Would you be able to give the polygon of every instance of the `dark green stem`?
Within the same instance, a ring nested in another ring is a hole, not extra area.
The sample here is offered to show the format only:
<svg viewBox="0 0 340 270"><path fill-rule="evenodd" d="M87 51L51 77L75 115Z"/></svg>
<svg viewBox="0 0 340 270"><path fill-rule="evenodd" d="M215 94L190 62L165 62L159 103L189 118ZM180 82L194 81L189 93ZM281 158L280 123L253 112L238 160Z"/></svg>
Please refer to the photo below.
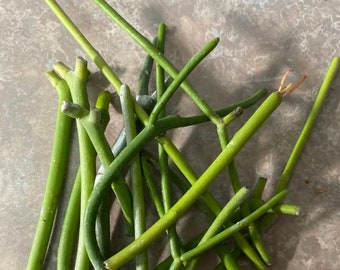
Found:
<svg viewBox="0 0 340 270"><path fill-rule="evenodd" d="M131 182L133 205L134 233L135 239L142 235L146 229L146 214L144 198L143 183L142 175L141 162L139 153L137 153L132 162L130 169ZM122 85L120 92L120 98L122 109L127 146L137 135L137 131L134 114L132 97L131 96L130 90L126 85ZM136 256L136 269L142 270L146 270L148 267L148 261L147 252L145 251Z"/></svg>
<svg viewBox="0 0 340 270"><path fill-rule="evenodd" d="M59 196L63 185L68 160L69 146L71 131L72 119L60 112L60 108L63 100L71 100L69 88L66 81L62 80L52 71L47 74L52 83L56 88L58 95L58 107L56 123L54 136L53 147L50 166L46 184L45 193L42 205L42 209L39 218L27 266L28 270L42 269L52 229L59 200Z"/></svg>
<svg viewBox="0 0 340 270"><path fill-rule="evenodd" d="M73 254L75 247L76 240L79 233L80 215L81 188L81 176L80 169L78 169L67 208L65 215L61 233L58 247L57 266L57 270L71 269L73 260Z"/></svg>

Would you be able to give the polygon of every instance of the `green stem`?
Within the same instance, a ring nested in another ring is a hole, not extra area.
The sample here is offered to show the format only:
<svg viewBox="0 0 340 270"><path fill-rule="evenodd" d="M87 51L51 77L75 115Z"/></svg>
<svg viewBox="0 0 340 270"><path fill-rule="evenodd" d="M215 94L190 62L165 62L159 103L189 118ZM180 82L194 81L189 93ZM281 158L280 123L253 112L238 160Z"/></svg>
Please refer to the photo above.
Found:
<svg viewBox="0 0 340 270"><path fill-rule="evenodd" d="M72 267L73 253L78 234L80 219L80 215L74 213L80 213L81 180L81 176L80 169L78 169L70 197L65 215L61 233L58 247L57 266L58 270L71 269ZM105 128L109 120L109 116L104 112L107 112L111 95L109 92L105 91L101 92L97 99L96 107L101 109L103 114L102 117L103 121L102 126Z"/></svg>
<svg viewBox="0 0 340 270"><path fill-rule="evenodd" d="M251 196L251 198L256 199L262 199L262 195L267 181L267 178L261 177L259 177L256 182L255 187L253 189Z"/></svg>
<svg viewBox="0 0 340 270"><path fill-rule="evenodd" d="M275 190L275 194L280 192L287 187L290 178L303 149L307 141L321 109L332 83L336 76L338 72L340 64L340 57L335 57L332 61L314 103L310 113L305 123L303 130L302 130L283 171L278 182Z"/></svg>
<svg viewBox="0 0 340 270"><path fill-rule="evenodd" d="M81 182L81 176L80 169L78 169L67 208L65 215L61 233L58 247L57 266L57 270L71 269L73 260L73 254L75 247L76 240L79 233L80 215Z"/></svg>
<svg viewBox="0 0 340 270"><path fill-rule="evenodd" d="M103 128L101 124L101 112L99 109L93 108L85 115L78 119L78 120L82 126L86 131L91 140L93 145L104 168L105 171L113 161L114 157L109 144L106 139ZM127 230L130 235L133 231L133 214L132 199L130 191L124 179L120 173L112 184L112 188L115 193L120 204L127 224ZM66 102L64 107L63 105L63 112L73 117L68 110L69 106ZM79 110L84 110L84 108L78 106Z"/></svg>
<svg viewBox="0 0 340 270"><path fill-rule="evenodd" d="M79 147L81 179L81 213L79 234L77 254L75 269L89 269L90 265L86 249L85 250L84 231L84 220L87 203L93 188L96 172L96 153L92 144L85 130L77 119L77 124ZM89 73L87 69L87 62L79 56L76 61L74 71L65 72L68 70L60 63L55 65L54 68L67 82L70 88L73 102L87 110L89 109L89 103L87 95L86 82Z"/></svg>
<svg viewBox="0 0 340 270"><path fill-rule="evenodd" d="M253 244L263 260L269 266L271 263L269 254L262 240L259 232L254 222L251 222L248 227L250 238ZM234 192L236 192L241 189L241 184L237 170L236 165L234 159L228 166L228 171ZM217 125L217 131L220 142L222 149L227 146L228 140L228 136L226 126L225 128L226 123L230 121L228 115L223 118L223 124ZM244 218L250 214L250 206L248 201L245 201L241 207L241 211ZM234 118L240 114L236 110Z"/></svg>
<svg viewBox="0 0 340 270"><path fill-rule="evenodd" d="M191 58L177 75L161 97L157 100L157 104L151 113L149 121L151 125L156 119L158 115L168 101L178 88L184 81L191 72L209 53L217 46L219 39L214 39L208 43Z"/></svg>
<svg viewBox="0 0 340 270"><path fill-rule="evenodd" d="M59 197L64 181L68 158L69 149L70 145L69 144L71 132L72 119L60 112L60 108L63 100L71 100L70 92L66 82L57 77L57 76L54 72L50 72L47 74L58 93L58 109L55 129L52 153L51 162L47 179L44 198L42 204L42 209L39 218L29 258L27 266L28 270L42 269L49 241L55 217L56 210L58 206Z"/></svg>
<svg viewBox="0 0 340 270"><path fill-rule="evenodd" d="M223 208L205 233L201 239L198 245L198 246L203 244L209 239L219 232L219 231L230 218L231 214L241 205L248 195L249 194L249 190L248 189L243 187L244 188L239 189ZM190 270L194 270L198 264L199 260L199 258L198 258L191 260L186 267L186 269Z"/></svg>
<svg viewBox="0 0 340 270"><path fill-rule="evenodd" d="M108 188L101 205L99 209L96 224L96 232L98 244L102 253L104 257L109 257L111 250L111 235L110 220L111 208L115 197L113 192L111 188ZM99 110L100 114L100 125L103 131L104 132L110 120L109 109L110 102L112 97L111 93L108 91L103 91L98 95L95 107ZM97 174L95 181L99 178Z"/></svg>
<svg viewBox="0 0 340 270"><path fill-rule="evenodd" d="M138 152L132 163L130 170L131 174L132 196L133 202L134 232L135 238L138 238L146 229L146 219L144 198L143 189L143 183L141 165L140 156ZM137 131L135 122L132 97L131 96L130 90L126 85L122 85L120 92L120 99L122 107L122 111L126 136L127 146L137 135ZM136 256L136 269L143 270L148 269L148 261L147 252L145 251Z"/></svg>
<svg viewBox="0 0 340 270"><path fill-rule="evenodd" d="M149 84L152 71L153 64L154 62L153 58L148 55L145 58L142 70L139 75L138 87L136 95L148 95L149 93Z"/></svg>
<svg viewBox="0 0 340 270"><path fill-rule="evenodd" d="M320 113L321 109L332 83L336 76L339 70L340 64L340 57L334 57L330 65L316 98L310 113L301 132L293 149L284 169L283 170L280 177L274 192L276 194L281 191L287 187L292 174L302 152L307 141L318 116ZM277 216L276 214L269 214L265 216L261 226L263 230L268 226L269 226L276 220ZM266 224L266 226L263 225Z"/></svg>
<svg viewBox="0 0 340 270"><path fill-rule="evenodd" d="M170 156L172 160L187 179L193 186L197 181L198 177L186 160L181 154L179 150L175 146L167 137L158 137L157 139L159 143L161 143L164 148ZM262 269L264 266L261 260L253 249L240 233L236 233L233 237L238 245L254 264L257 265L259 269ZM214 214L216 216L219 214L222 208L216 199L208 192L204 192L201 196L204 201L209 208ZM226 258L232 258L227 255L227 250L225 250L225 254ZM229 227L231 224L229 221ZM233 261L232 264L236 264ZM220 250L222 253L222 248Z"/></svg>
<svg viewBox="0 0 340 270"><path fill-rule="evenodd" d="M234 136L229 143L197 181L177 202L165 215L151 226L146 232L133 242L112 257L105 261L105 265L112 269L116 269L127 262L135 255L144 250L183 214L207 189L210 185L235 156L270 115L281 103L282 97L280 93L274 92L267 98L243 126ZM102 189L98 186L98 190L93 193L89 201L89 209L87 217L87 226L86 231L87 233L88 247L95 248L96 245L91 238L92 223L90 214L95 212L98 206L97 205L100 201L99 197ZM114 175L116 171L119 167L117 163L113 163L110 170L102 177L108 182L107 177ZM127 152L132 152L127 148ZM143 130L140 134L143 135ZM93 257L95 259L101 259Z"/></svg>
<svg viewBox="0 0 340 270"><path fill-rule="evenodd" d="M162 203L162 201L157 191L156 186L153 180L152 175L148 167L147 160L146 158L142 156L142 163L143 175L150 193L151 200L152 200L154 204L159 217L162 217L164 214L164 207Z"/></svg>
<svg viewBox="0 0 340 270"><path fill-rule="evenodd" d="M264 261L265 263L269 264L270 262L268 254L259 234L256 227L255 222L251 222L248 227L250 236L252 241L258 252ZM234 120L235 117L239 116L242 111L235 109L234 113L229 114L223 118L223 122L217 126L217 132L220 143L223 150L227 146L229 138L228 137L226 126L230 121ZM239 177L234 159L228 166L228 171L232 186L235 193L239 191L241 187L241 183ZM248 201L245 201L241 206L241 211L244 218L250 214L250 207Z"/></svg>
<svg viewBox="0 0 340 270"><path fill-rule="evenodd" d="M172 63L165 58L161 52L154 47L152 43L141 34L132 26L110 6L106 1L102 0L93 0L113 21L130 35L155 61L164 68L164 69L171 77L176 78L178 75L178 71ZM198 95L193 87L185 80L181 85L183 89L190 97L202 111L204 114L208 116L210 120L214 123L218 123L219 118L205 101Z"/></svg>
<svg viewBox="0 0 340 270"><path fill-rule="evenodd" d="M118 77L113 72L103 58L99 53L91 44L86 38L72 21L69 17L62 9L55 0L44 0L65 27L77 42L81 45L84 50L105 75L109 80L112 85L118 90L122 84Z"/></svg>
<svg viewBox="0 0 340 270"><path fill-rule="evenodd" d="M162 145L158 143L158 156L160 168L161 180L163 203L164 208L164 212L166 212L170 209L172 205L171 182L169 172L168 155ZM168 90L165 91L165 76L163 67L157 63L156 68L156 87L157 101L156 105L149 118L149 122L152 123L158 118L162 118L166 116L166 112L165 105L167 102L167 100L164 102L162 107L157 107L162 101ZM171 254L174 259L178 258L181 254L181 244L176 230L176 226L174 225L168 228L167 233L169 238L169 242ZM165 41L166 27L164 23L161 23L158 28L157 43L157 48L160 52L164 54L165 46ZM173 81L167 89L171 88ZM158 112L154 113L156 109Z"/></svg>
<svg viewBox="0 0 340 270"><path fill-rule="evenodd" d="M222 232L216 235L208 240L203 244L185 253L181 257L181 261L185 261L189 260L207 250L213 247L222 241L229 237L234 233L244 228L264 214L271 208L277 204L278 202L282 200L287 196L288 192L286 189L269 200L265 204L249 215L230 227L229 227Z"/></svg>

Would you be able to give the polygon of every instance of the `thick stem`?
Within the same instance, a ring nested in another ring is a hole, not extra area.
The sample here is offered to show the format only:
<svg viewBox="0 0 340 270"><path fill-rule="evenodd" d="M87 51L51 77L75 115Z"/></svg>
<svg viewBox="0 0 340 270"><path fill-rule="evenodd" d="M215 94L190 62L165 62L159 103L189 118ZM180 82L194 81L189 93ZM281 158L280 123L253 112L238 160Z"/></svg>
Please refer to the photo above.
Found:
<svg viewBox="0 0 340 270"><path fill-rule="evenodd" d="M84 218L88 200L92 191L96 174L96 153L92 144L85 130L81 124L78 117L77 120L77 124L79 147L81 179L81 189L80 226L78 244L77 256L75 265L75 269L89 269L90 265L85 247L84 234ZM86 61L79 56L76 61L74 71L69 70L66 66L61 63L56 64L54 68L67 82L71 92L73 102L86 110L89 110L89 103L87 94L86 81L89 74Z"/></svg>

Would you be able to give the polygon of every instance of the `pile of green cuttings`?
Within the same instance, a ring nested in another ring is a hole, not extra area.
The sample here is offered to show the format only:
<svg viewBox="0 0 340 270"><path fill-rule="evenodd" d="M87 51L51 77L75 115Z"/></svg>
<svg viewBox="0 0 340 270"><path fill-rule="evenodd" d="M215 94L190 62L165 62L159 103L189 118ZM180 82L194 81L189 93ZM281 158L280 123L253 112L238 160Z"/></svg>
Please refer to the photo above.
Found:
<svg viewBox="0 0 340 270"><path fill-rule="evenodd" d="M246 258L258 269L264 269L271 264L270 256L262 240L262 233L282 214L298 215L300 209L296 206L283 202L288 193L287 185L327 93L339 67L339 58L335 57L332 62L317 96L314 105L270 198L265 202L262 197L266 182L265 178L259 177L251 189L243 186L233 159L272 113L278 108L285 96L294 91L304 80L305 75L295 84L285 82L291 69L284 74L279 89L266 97L266 91L262 89L247 98L220 110L216 111L204 100L186 79L190 73L218 44L219 38L211 40L189 60L180 71L164 56L166 27L163 23L159 25L157 37L151 42L134 28L105 1L95 1L103 11L135 41L147 54L139 79L138 89L131 91L127 84L123 84L108 64L84 36L56 2L46 0L47 4L107 79L119 95L124 126L112 148L105 136L106 127L111 124L109 109L113 94L108 91L101 92L94 107L90 107L87 90L87 82L90 75L85 59L78 57L73 70L62 63L56 63L47 76L57 91L59 100L53 149L45 196L27 268L31 270L42 269L53 231L57 229L53 227L67 168L72 124L76 120L80 163L61 230L57 259L57 269L76 269L130 269L135 265L135 269L198 269L201 256L208 250L214 250L220 262L209 269L240 269L239 258ZM197 174L167 134L168 130L200 124L209 121L213 124L221 147L220 153L201 175ZM194 204L200 207L210 221L210 226L188 242L184 242L176 231L176 223ZM201 109L202 114L189 117L167 114L165 106L179 88ZM216 181L230 181L234 194L224 206L207 189L224 170L228 170L230 180L220 179ZM124 247L113 237L112 204L117 201L125 223L126 241L131 243ZM148 252L153 252L149 246L162 236L168 239L169 255L152 265ZM261 103L241 128L232 136L228 136L227 125L241 115L242 111L256 103ZM159 217L150 227L149 212L157 213ZM148 145L156 139L159 147L150 151ZM102 167L100 172L95 171L98 157ZM175 200L173 194L182 190L179 200ZM149 85L155 85L156 90L151 92Z"/></svg>

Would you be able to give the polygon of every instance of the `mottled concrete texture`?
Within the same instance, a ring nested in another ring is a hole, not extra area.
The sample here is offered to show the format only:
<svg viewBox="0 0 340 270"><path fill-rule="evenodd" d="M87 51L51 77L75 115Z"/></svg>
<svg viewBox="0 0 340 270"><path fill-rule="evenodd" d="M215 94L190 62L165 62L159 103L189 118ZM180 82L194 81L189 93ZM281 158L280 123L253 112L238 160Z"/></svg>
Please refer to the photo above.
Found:
<svg viewBox="0 0 340 270"><path fill-rule="evenodd" d="M308 74L308 79L297 92L288 97L241 153L236 160L243 183L251 187L257 175L268 177L267 195L271 191L282 169L307 115L332 57L340 54L340 17L338 0L313 1L205 0L170 1L150 0L113 1L116 8L138 29L150 39L156 35L158 23L164 22L168 25L167 55L179 69L199 48L214 37L220 36L220 44L190 77L190 81L204 98L216 109L249 95L261 87L276 89L282 75L287 68L293 68L296 72L291 76L294 80L304 74ZM0 269L12 270L25 268L39 213L48 170L56 111L57 98L54 90L43 75L57 61L62 61L71 67L77 55L87 57L44 3L38 0L28 1L0 0L0 89L1 93L0 142ZM284 270L317 269L333 270L340 269L340 215L339 209L340 151L339 139L340 129L340 75L334 83L316 126L293 176L287 201L301 206L302 211L300 217L284 216L265 236L265 241L272 256L273 264L270 269ZM114 68L124 82L129 83L132 89L136 88L139 69L145 54L90 1L59 1L88 38ZM176 142L197 172L202 172L208 163L218 154L218 146L213 125L203 125L194 129L182 129L173 133ZM184 94L175 94L169 110L182 115L197 113L197 109ZM229 185L222 176L211 188L221 202L226 202L231 193ZM181 233L187 240L200 229L193 227L192 216L188 215L180 221ZM75 142L69 175L73 178L77 165L77 147ZM106 87L106 82L97 72L91 83L101 85L95 89ZM234 131L250 116L251 110L233 124L230 133ZM119 123L112 124L108 134L113 142L119 127ZM49 269L55 269L56 256L49 255ZM202 216L196 213L196 224L207 225ZM209 262L201 269L213 269L213 265ZM94 72L98 71L91 62L90 69ZM244 265L244 269L253 269L248 265ZM159 246L157 250L161 252L163 247Z"/></svg>

